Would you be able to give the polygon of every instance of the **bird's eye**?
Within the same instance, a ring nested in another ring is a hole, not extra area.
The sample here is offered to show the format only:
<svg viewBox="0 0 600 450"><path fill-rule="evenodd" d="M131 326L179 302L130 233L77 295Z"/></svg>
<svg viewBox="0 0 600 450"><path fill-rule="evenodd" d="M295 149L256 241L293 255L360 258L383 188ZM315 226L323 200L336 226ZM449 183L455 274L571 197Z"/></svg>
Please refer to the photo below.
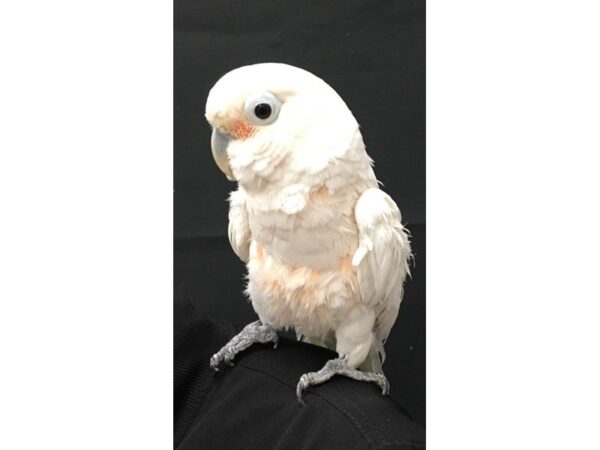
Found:
<svg viewBox="0 0 600 450"><path fill-rule="evenodd" d="M252 95L247 98L244 107L244 111L249 121L257 125L268 125L274 122L277 118L281 105L281 101L276 96L269 92L264 92Z"/></svg>
<svg viewBox="0 0 600 450"><path fill-rule="evenodd" d="M254 111L255 114L259 119L264 120L268 118L271 115L272 111L271 106L267 103L260 103L255 106Z"/></svg>

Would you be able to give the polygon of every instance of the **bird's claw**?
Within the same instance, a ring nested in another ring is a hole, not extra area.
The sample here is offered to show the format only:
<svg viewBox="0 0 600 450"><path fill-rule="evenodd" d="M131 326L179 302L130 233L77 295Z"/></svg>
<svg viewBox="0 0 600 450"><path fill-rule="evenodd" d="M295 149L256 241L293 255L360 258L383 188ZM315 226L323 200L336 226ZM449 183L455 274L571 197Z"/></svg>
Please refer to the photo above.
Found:
<svg viewBox="0 0 600 450"><path fill-rule="evenodd" d="M244 329L230 340L227 344L211 357L209 364L214 371L219 371L219 366L223 363L229 366L234 366L233 360L237 354L255 343L262 343L273 342L276 349L280 340L275 329L268 325L263 325L260 321L256 321L247 325Z"/></svg>
<svg viewBox="0 0 600 450"><path fill-rule="evenodd" d="M222 363L232 368L235 365L233 361L236 353L233 352L225 347L211 357L209 365L215 372L219 372L219 367Z"/></svg>
<svg viewBox="0 0 600 450"><path fill-rule="evenodd" d="M220 362L220 359L218 354L214 354L210 359L209 366L216 372L220 371L218 366Z"/></svg>
<svg viewBox="0 0 600 450"><path fill-rule="evenodd" d="M388 395L390 390L390 385L384 374L380 372L365 372L348 367L345 359L340 358L328 361L322 369L316 372L310 372L302 375L296 387L296 396L301 406L304 406L303 395L303 391L309 386L323 383L331 378L335 375L342 375L360 381L373 382L379 386L383 395Z"/></svg>
<svg viewBox="0 0 600 450"><path fill-rule="evenodd" d="M381 389L382 391L382 395L389 395L390 389L390 384L389 382L383 373L377 373L374 375L378 375L378 378L373 380Z"/></svg>
<svg viewBox="0 0 600 450"><path fill-rule="evenodd" d="M301 406L304 406L305 404L303 400L303 393L304 389L310 385L310 383L307 374L303 374L300 379L297 385L296 392L297 399Z"/></svg>

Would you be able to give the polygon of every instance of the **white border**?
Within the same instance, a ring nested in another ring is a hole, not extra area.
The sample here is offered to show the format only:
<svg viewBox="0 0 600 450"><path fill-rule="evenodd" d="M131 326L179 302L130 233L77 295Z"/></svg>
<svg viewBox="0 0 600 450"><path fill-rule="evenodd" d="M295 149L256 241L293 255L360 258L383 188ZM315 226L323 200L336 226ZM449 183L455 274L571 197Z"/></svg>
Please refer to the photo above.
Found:
<svg viewBox="0 0 600 450"><path fill-rule="evenodd" d="M499 1L428 1L427 48L427 181L428 263L427 306L427 409L428 449L531 449L600 448L598 428L600 397L600 301L598 277L600 246L599 198L600 194L600 106L599 9L597 2Z"/></svg>
<svg viewBox="0 0 600 450"><path fill-rule="evenodd" d="M172 446L172 3L135 1L82 2L56 1L3 2L0 11L1 80L0 85L0 211L0 361L0 448L113 449L125 448L164 449Z"/></svg>

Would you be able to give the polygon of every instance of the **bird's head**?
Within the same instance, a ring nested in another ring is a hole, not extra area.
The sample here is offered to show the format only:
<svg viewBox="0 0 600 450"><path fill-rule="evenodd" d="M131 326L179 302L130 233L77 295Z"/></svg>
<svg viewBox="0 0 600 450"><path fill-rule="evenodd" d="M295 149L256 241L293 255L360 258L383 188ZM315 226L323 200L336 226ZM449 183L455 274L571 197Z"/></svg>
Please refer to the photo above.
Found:
<svg viewBox="0 0 600 450"><path fill-rule="evenodd" d="M238 68L224 75L211 89L206 104L206 118L213 129L211 143L213 156L217 165L227 178L248 187L280 182L287 177L288 181L296 175L323 172L335 157L339 156L356 140L357 134L362 145L357 122L344 102L332 88L318 77L300 68L278 63L263 63Z"/></svg>

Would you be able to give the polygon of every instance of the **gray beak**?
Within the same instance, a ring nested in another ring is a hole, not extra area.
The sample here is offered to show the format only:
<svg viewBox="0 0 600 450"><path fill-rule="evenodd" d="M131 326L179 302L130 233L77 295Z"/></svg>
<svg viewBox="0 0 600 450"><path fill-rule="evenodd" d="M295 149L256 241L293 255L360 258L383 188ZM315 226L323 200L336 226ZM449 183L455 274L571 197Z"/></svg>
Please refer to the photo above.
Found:
<svg viewBox="0 0 600 450"><path fill-rule="evenodd" d="M212 155L218 167L226 176L229 181L235 181L229 163L227 151L227 147L232 137L227 134L221 133L217 128L213 128L211 140Z"/></svg>

